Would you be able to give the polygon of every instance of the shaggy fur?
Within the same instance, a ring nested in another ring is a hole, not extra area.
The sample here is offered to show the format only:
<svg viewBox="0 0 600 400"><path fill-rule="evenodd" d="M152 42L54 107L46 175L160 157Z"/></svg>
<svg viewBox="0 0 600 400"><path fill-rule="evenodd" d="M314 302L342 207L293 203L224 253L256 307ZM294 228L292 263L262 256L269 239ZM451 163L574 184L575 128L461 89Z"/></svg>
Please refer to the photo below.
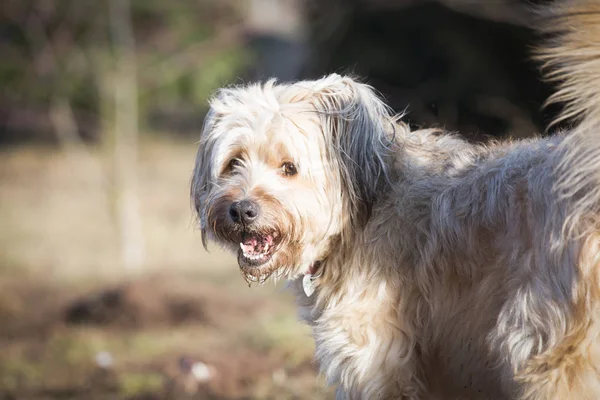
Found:
<svg viewBox="0 0 600 400"><path fill-rule="evenodd" d="M442 132L431 130L412 131L388 110L370 87L348 77L332 75L319 80L285 84L270 82L220 90L212 101L199 146L191 193L205 242L211 240L237 253L241 271L246 280L263 282L270 274L289 278L298 299L302 318L311 325L316 343L316 357L329 382L338 386L338 399L600 399L600 7L596 1L566 1L551 11L550 44L538 53L550 78L559 81L559 90L550 101L567 102L564 117L579 117L579 123L569 132L544 139L476 146ZM232 212L232 204L246 199L256 206L259 214L241 223ZM309 297L302 288L307 275L316 291Z"/></svg>

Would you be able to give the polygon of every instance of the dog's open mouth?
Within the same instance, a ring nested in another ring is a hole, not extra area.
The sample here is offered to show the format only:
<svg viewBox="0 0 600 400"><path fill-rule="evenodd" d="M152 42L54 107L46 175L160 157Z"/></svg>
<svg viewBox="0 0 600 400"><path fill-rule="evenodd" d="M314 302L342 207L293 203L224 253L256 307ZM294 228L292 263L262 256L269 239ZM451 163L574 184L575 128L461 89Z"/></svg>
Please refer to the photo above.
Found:
<svg viewBox="0 0 600 400"><path fill-rule="evenodd" d="M242 236L242 240L240 243L240 249L238 253L238 262L241 267L255 267L260 266L268 262L272 257L276 250L276 241L273 234L247 233Z"/></svg>

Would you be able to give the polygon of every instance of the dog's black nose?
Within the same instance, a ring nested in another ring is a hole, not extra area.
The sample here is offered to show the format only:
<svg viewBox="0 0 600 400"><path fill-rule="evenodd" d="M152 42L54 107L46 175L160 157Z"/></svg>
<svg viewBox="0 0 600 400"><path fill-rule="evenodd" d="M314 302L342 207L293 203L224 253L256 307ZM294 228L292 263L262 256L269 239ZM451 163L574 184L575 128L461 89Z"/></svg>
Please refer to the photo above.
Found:
<svg viewBox="0 0 600 400"><path fill-rule="evenodd" d="M236 223L243 223L244 225L248 225L252 223L257 219L259 212L259 208L256 202L246 200L235 202L230 206L229 213L232 219Z"/></svg>

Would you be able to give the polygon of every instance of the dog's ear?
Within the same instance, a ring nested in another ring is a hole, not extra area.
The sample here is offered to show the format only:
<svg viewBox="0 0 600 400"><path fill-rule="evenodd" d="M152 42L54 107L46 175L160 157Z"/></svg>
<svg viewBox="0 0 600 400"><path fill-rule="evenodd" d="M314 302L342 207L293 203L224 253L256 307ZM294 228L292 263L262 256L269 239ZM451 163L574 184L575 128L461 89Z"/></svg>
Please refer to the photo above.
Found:
<svg viewBox="0 0 600 400"><path fill-rule="evenodd" d="M212 139L213 133L213 128L218 118L218 113L211 107L204 121L202 129L197 153L190 188L190 192L191 202L199 222L202 236L202 241L205 249L207 245L206 228L204 210L203 204L205 204L210 187L213 181L213 161L210 156L215 154L214 148L216 141Z"/></svg>
<svg viewBox="0 0 600 400"><path fill-rule="evenodd" d="M381 100L372 87L348 77L343 77L335 74L313 82L312 102L320 115L326 139L330 146L330 157L337 165L342 183L347 193L352 224L367 222L372 206L380 192L382 186L389 178L390 153L393 145L394 120L390 108Z"/></svg>

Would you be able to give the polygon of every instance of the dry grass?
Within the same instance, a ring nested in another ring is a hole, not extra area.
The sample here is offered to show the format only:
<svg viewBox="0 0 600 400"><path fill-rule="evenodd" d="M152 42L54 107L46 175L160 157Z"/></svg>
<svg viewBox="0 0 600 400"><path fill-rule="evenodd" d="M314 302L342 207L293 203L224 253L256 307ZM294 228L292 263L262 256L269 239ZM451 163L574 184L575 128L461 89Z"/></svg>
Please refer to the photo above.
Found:
<svg viewBox="0 0 600 400"><path fill-rule="evenodd" d="M201 247L199 233L195 231L187 194L195 144L152 139L144 142L140 150L140 202L146 242L146 267L140 276L126 276L120 267L115 227L112 223L105 170L108 162L100 151L94 149L91 155L66 153L52 148L21 147L0 150L0 323L0 398L25 399L169 399L206 398L225 399L254 398L326 398L331 396L317 376L312 362L313 344L308 329L296 321L293 301L280 287L248 288L240 277L233 258L214 249L208 254ZM199 384L186 369L187 360L204 362L211 368L211 379ZM96 357L104 351L112 355L113 363L109 368L99 368Z"/></svg>

